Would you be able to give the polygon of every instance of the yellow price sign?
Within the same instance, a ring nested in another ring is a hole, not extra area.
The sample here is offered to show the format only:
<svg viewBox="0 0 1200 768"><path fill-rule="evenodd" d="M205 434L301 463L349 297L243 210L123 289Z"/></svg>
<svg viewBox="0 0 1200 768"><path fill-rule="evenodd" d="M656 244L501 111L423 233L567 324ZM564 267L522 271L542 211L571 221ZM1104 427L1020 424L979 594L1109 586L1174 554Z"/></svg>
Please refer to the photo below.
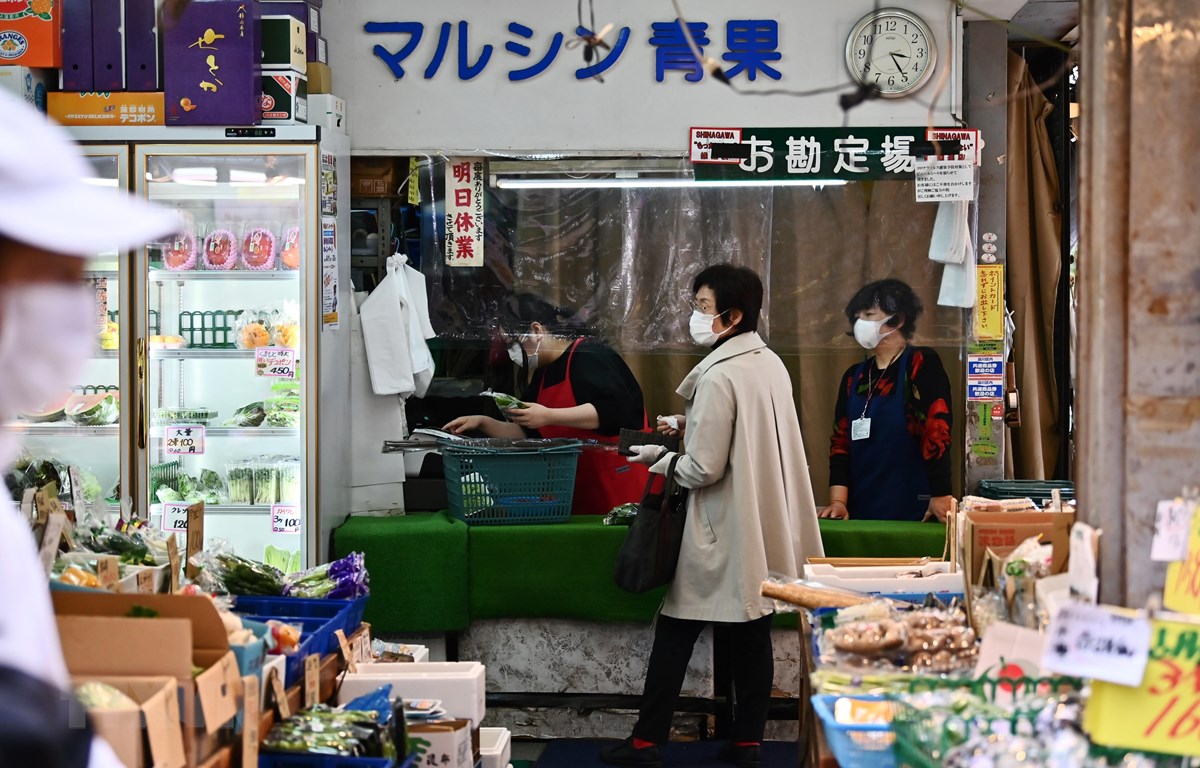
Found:
<svg viewBox="0 0 1200 768"><path fill-rule="evenodd" d="M1200 745L1200 625L1153 619L1149 659L1141 686L1134 688L1094 680L1091 698L1086 708L1084 724L1093 741L1102 745L1126 749L1183 755L1195 755Z"/></svg>
<svg viewBox="0 0 1200 768"><path fill-rule="evenodd" d="M1164 587L1164 605L1167 609L1184 613L1200 614L1200 514L1194 514L1192 518L1186 558L1179 562L1173 562L1168 565L1166 580Z"/></svg>

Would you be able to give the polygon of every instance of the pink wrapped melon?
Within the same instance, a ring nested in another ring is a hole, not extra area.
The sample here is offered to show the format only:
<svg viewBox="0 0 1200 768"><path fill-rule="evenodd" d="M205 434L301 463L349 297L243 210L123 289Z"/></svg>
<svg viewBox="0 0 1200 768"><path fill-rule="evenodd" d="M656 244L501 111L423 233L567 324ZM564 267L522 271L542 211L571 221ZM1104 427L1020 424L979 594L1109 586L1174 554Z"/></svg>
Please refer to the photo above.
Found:
<svg viewBox="0 0 1200 768"><path fill-rule="evenodd" d="M190 232L183 232L175 236L170 244L163 251L162 255L164 266L167 270L182 271L195 269L197 261L196 236Z"/></svg>
<svg viewBox="0 0 1200 768"><path fill-rule="evenodd" d="M276 256L276 238L273 232L264 227L251 227L246 230L241 249L241 263L246 270L262 271L274 269Z"/></svg>
<svg viewBox="0 0 1200 768"><path fill-rule="evenodd" d="M209 233L205 240L203 258L203 263L206 269L213 270L232 270L236 264L238 257L238 248L237 239L231 230L225 229L216 229Z"/></svg>

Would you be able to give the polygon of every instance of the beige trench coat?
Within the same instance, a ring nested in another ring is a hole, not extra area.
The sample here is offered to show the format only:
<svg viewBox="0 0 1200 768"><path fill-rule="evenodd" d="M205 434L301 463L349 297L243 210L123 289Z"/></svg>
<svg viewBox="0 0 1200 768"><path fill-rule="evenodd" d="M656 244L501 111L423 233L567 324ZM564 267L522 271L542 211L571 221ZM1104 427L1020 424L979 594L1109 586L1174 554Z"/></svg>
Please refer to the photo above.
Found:
<svg viewBox="0 0 1200 768"><path fill-rule="evenodd" d="M773 603L760 595L761 583L771 572L795 578L801 571L806 557L823 555L815 503L789 376L780 358L768 348L757 333L738 334L714 350L686 376L676 392L686 400L684 451L675 469L678 483L690 489L684 534L676 574L661 611L674 618L722 622L747 622L772 613ZM664 474L674 454L666 453L650 470Z"/></svg>

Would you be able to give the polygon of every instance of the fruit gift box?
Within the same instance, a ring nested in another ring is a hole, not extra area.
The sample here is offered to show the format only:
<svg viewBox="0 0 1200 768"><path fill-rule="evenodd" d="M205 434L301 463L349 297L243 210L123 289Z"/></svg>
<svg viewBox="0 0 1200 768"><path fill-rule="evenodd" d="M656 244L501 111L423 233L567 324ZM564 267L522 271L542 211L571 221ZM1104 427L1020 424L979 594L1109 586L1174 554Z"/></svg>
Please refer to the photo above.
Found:
<svg viewBox="0 0 1200 768"><path fill-rule="evenodd" d="M247 3L236 0L206 0L187 4L176 19L164 8L163 64L166 117L166 125L256 125L262 121L261 60L261 29L259 3Z"/></svg>

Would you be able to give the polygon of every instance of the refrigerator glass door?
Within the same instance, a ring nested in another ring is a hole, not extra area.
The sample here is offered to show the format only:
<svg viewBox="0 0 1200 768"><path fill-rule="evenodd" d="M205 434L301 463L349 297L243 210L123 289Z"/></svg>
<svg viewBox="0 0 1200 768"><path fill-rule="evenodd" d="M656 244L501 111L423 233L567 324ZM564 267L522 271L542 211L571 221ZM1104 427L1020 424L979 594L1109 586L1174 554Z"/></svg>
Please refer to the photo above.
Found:
<svg viewBox="0 0 1200 768"><path fill-rule="evenodd" d="M307 545L312 476L307 438L314 409L309 335L308 274L313 268L315 148L298 145L168 145L136 147L134 167L139 191L151 201L177 209L187 222L186 230L168 242L143 250L139 338L146 340L141 441L145 463L143 488L154 523L185 536L188 504L205 502L204 541L226 540L237 554L287 569L300 567Z"/></svg>
<svg viewBox="0 0 1200 768"><path fill-rule="evenodd" d="M39 486L51 481L58 485L62 504L79 518L82 504L102 514L117 509L122 492L130 486L129 464L121 460L126 454L123 437L129 435L122 398L129 377L127 367L121 364L121 351L127 348L122 313L127 282L128 258L104 243L96 243L97 253L86 267L85 281L93 290L96 303L96 343L81 380L71 391L47 392L40 407L19 415L8 427L21 433L24 453L15 470L7 479L14 499L19 501L25 488ZM120 146L91 146L82 148L94 171L88 183L115 188L128 188L128 149Z"/></svg>

